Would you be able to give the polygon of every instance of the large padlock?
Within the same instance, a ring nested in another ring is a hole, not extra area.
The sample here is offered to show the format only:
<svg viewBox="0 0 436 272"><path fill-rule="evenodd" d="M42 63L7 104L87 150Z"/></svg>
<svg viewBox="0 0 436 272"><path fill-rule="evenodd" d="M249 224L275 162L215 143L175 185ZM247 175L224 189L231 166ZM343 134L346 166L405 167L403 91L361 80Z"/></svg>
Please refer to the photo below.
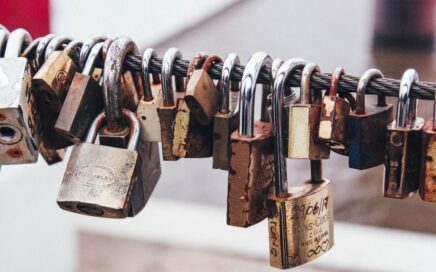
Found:
<svg viewBox="0 0 436 272"><path fill-rule="evenodd" d="M139 121L134 113L124 108L123 113L129 122L130 128L129 142L126 149L94 144L99 129L105 118L105 113L100 114L92 124L85 143L77 143L73 148L62 183L59 190L57 202L62 209L73 212L87 215L111 218L123 218L136 215L145 205L144 190L141 186L141 157L137 150L141 132Z"/></svg>
<svg viewBox="0 0 436 272"><path fill-rule="evenodd" d="M254 122L254 114L256 83L258 75L263 67L271 67L272 60L270 56L264 52L257 52L251 57L246 66L243 73L240 97L240 107L239 128L231 134L231 153L228 179L227 224L240 227L249 227L261 221L267 217L266 200L274 179L273 136L272 128L270 123L262 121L258 121Z"/></svg>
<svg viewBox="0 0 436 272"><path fill-rule="evenodd" d="M7 164L12 164L33 163L37 161L38 157L39 136L40 132L35 100L32 92L31 83L31 68L27 59L20 56L23 49L31 43L31 38L29 33L23 29L17 29L10 34L5 51L4 58L0 58L0 165Z"/></svg>
<svg viewBox="0 0 436 272"><path fill-rule="evenodd" d="M230 152L230 136L233 131L237 129L239 121L239 112L238 107L240 87L238 82L230 80L231 75L235 66L240 64L240 60L237 54L231 52L224 61L219 88L219 108L217 113L215 114L213 122L213 168L216 169L229 170Z"/></svg>
<svg viewBox="0 0 436 272"><path fill-rule="evenodd" d="M101 85L94 79L92 75L95 65L101 58L101 53L103 42L100 42L95 45L89 53L89 56L81 73L76 72L71 83L70 88L66 96L55 125L55 129L70 141L75 142L79 142L83 141L90 125L97 115L102 111L103 105L103 97Z"/></svg>
<svg viewBox="0 0 436 272"><path fill-rule="evenodd" d="M421 198L426 201L436 202L436 94L435 94L433 114L433 120L427 121L423 129L423 132L420 169L420 188L419 190Z"/></svg>
<svg viewBox="0 0 436 272"><path fill-rule="evenodd" d="M170 161L174 161L180 158L177 156L173 155L173 147L174 133L173 128L178 104L180 100L179 97L183 99L184 89L184 84L183 77L176 76L175 79L176 99L173 90L173 82L172 71L175 60L182 60L182 53L176 48L170 48L165 52L162 62L162 100L158 107L158 112L160 121L162 148L163 160Z"/></svg>
<svg viewBox="0 0 436 272"><path fill-rule="evenodd" d="M123 80L124 62L126 55L130 53L139 54L139 51L135 43L129 37L119 37L111 43L104 63L103 80L103 90L104 106L107 117L106 125L102 127L99 133L99 139L102 144L117 147L126 147L128 139L130 134L129 129L125 124L121 108L127 108L132 111L136 112L137 106L135 97L141 97L143 90L142 81L140 72L133 73L134 89L129 89L127 93L123 87ZM139 74L139 81L136 79ZM136 90L138 93L133 94Z"/></svg>
<svg viewBox="0 0 436 272"><path fill-rule="evenodd" d="M203 158L212 156L212 148L213 126L212 124L202 125L195 119L194 114L190 111L185 98L179 100L178 106L174 123L173 155L186 158ZM202 53L198 53L189 64L186 79L186 84L190 81L192 75L196 69L200 69L203 63L212 62L216 59L214 56L208 57Z"/></svg>
<svg viewBox="0 0 436 272"><path fill-rule="evenodd" d="M377 104L368 106L365 106L365 94L368 83L375 78L383 78L383 74L378 69L368 69L362 76L359 81L356 96L356 109L349 114L347 118L347 127L349 167L356 169L367 169L382 164L384 160L386 144L387 126L393 119L393 108L391 104L386 104L385 96L379 95Z"/></svg>
<svg viewBox="0 0 436 272"><path fill-rule="evenodd" d="M54 127L65 98L68 91L74 75L78 70L72 59L69 55L74 48L81 46L81 43L74 41L69 43L67 47L61 51L55 51L48 55L47 59L32 79L32 83L41 119L42 133L42 140L46 148L55 149L60 149L72 145L71 141L63 137ZM51 49L47 48L45 52L46 56ZM59 40L61 45L64 40ZM58 48L59 46L49 48ZM51 40L56 42L56 39Z"/></svg>
<svg viewBox="0 0 436 272"><path fill-rule="evenodd" d="M330 155L330 150L328 145L319 141L318 136L318 132L320 121L322 94L320 90L311 89L310 84L310 80L314 72L320 72L319 67L314 63L307 63L302 71L300 92L301 102L300 104L293 104L289 106L288 151L288 157L294 159L306 159L315 160L328 159ZM305 62L300 61L300 65L304 65Z"/></svg>
<svg viewBox="0 0 436 272"><path fill-rule="evenodd" d="M418 73L413 69L409 69L404 72L401 80L398 101L396 119L387 126L388 133L387 138L388 139L385 160L384 189L384 197L402 199L408 197L418 189L419 185L419 170L422 136L422 132L424 124L423 118L416 117L417 107L417 99L409 97L412 84L418 81Z"/></svg>
<svg viewBox="0 0 436 272"><path fill-rule="evenodd" d="M221 57L214 55L209 57L208 57L200 69L195 69L187 82L185 99L186 103L194 117L200 125L208 125L213 119L218 107L218 98L219 96L217 88L213 80L209 75L208 72L212 65L217 62L222 63Z"/></svg>
<svg viewBox="0 0 436 272"><path fill-rule="evenodd" d="M341 97L337 96L340 77L345 73L343 67L337 67L332 75L332 78L329 93L323 97L318 137L320 141L330 144L332 149L347 149L346 124L346 119L350 111L350 107L347 101Z"/></svg>
<svg viewBox="0 0 436 272"><path fill-rule="evenodd" d="M284 63L279 70L274 85L272 96L272 118L274 133L274 192L268 201L268 225L271 266L282 269L287 269L298 266L316 259L332 248L334 244L333 205L331 181L322 178L322 160L310 160L311 179L288 189L286 166L286 156L283 138L283 99L286 80L295 68L299 60L291 59ZM317 66L310 64L305 72L309 72ZM311 78L307 74L305 77Z"/></svg>
<svg viewBox="0 0 436 272"><path fill-rule="evenodd" d="M149 48L144 51L142 62L142 78L144 89L144 97L140 100L137 111L137 115L141 122L142 126L142 140L150 142L161 142L161 134L160 121L158 111L158 107L162 99L161 88L161 81L158 74L153 74L151 83L150 81L150 73L149 69L151 58L156 58L157 54L153 48Z"/></svg>

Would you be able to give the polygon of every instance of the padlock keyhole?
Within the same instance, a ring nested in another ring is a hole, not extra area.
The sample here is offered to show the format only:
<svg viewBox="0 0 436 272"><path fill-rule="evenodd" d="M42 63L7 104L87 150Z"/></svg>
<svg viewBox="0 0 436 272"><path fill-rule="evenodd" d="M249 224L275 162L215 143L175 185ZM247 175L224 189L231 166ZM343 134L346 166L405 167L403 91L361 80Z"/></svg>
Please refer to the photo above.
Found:
<svg viewBox="0 0 436 272"><path fill-rule="evenodd" d="M15 130L9 127L1 127L0 130L0 137L9 138L14 138L15 134Z"/></svg>

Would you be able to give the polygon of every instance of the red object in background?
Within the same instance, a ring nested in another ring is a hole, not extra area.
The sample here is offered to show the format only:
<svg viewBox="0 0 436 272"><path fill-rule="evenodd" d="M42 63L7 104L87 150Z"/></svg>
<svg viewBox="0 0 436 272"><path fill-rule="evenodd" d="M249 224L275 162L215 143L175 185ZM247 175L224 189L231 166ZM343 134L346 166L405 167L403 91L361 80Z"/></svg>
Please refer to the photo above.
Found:
<svg viewBox="0 0 436 272"><path fill-rule="evenodd" d="M49 0L0 0L0 23L11 31L17 28L23 28L29 31L33 38L43 36L49 33Z"/></svg>

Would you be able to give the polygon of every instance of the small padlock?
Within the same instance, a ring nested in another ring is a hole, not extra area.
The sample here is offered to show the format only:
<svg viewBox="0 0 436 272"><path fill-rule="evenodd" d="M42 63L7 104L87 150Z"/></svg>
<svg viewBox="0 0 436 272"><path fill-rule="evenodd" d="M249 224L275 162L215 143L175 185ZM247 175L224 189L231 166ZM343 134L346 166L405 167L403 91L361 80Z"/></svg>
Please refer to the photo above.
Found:
<svg viewBox="0 0 436 272"><path fill-rule="evenodd" d="M47 59L32 79L32 83L40 115L42 130L42 140L46 148L55 149L60 149L72 145L71 141L64 138L61 134L56 131L54 127L63 103L72 81L74 75L78 70L69 54L74 48L82 46L80 42L72 41L63 51L55 51L48 55ZM49 52L49 48L47 48L45 53Z"/></svg>
<svg viewBox="0 0 436 272"><path fill-rule="evenodd" d="M292 187L288 190L286 167L286 154L283 147L283 99L286 79L295 67L301 60L291 59L284 63L279 70L274 85L272 96L272 118L274 133L274 192L268 201L268 223L270 254L270 265L276 268L287 269L298 266L316 259L332 248L334 244L333 205L331 181L322 178L322 160L310 160L311 179L297 186ZM310 89L307 82L317 66L313 64L309 64L304 68L309 74L303 72L305 80L302 85Z"/></svg>
<svg viewBox="0 0 436 272"><path fill-rule="evenodd" d="M184 98L179 100L177 111L174 123L173 155L185 158L203 158L212 156L212 148L213 126L212 124L202 125L195 119L194 115L190 110ZM212 62L216 60L216 56L207 57L204 53L198 53L189 64L185 82L189 82L194 71L201 68L203 63Z"/></svg>
<svg viewBox="0 0 436 272"><path fill-rule="evenodd" d="M417 72L413 69L409 69L404 72L401 80L398 101L396 119L387 126L388 133L387 137L388 141L386 150L384 182L384 197L401 199L408 197L419 188L419 179L420 159L422 136L422 130L424 126L424 122L423 118L416 117L417 107L417 99L409 97L412 84L419 80Z"/></svg>
<svg viewBox="0 0 436 272"><path fill-rule="evenodd" d="M340 77L345 73L343 67L337 67L332 75L332 78L328 95L323 96L320 121L318 136L320 141L330 144L332 149L347 149L346 124L346 119L350 111L350 107L347 101L337 95L339 86Z"/></svg>
<svg viewBox="0 0 436 272"><path fill-rule="evenodd" d="M95 118L103 109L103 99L102 88L98 82L94 79L92 75L95 65L101 58L101 53L103 42L100 42L95 45L89 53L89 55L85 65L81 73L76 72L71 83L69 90L66 96L55 125L55 129L61 134L69 140L73 142L79 142L83 141L90 125Z"/></svg>
<svg viewBox="0 0 436 272"><path fill-rule="evenodd" d="M177 156L173 155L173 146L174 132L173 130L176 113L179 100L179 96L184 95L184 86L183 77L175 76L176 98L174 97L173 88L172 71L175 60L182 60L182 53L176 48L171 48L166 51L162 61L162 100L158 107L158 112L160 121L162 146L163 160L170 161L174 161L180 158Z"/></svg>
<svg viewBox="0 0 436 272"><path fill-rule="evenodd" d="M186 103L194 117L200 125L207 125L211 123L217 111L218 105L218 98L219 96L217 88L212 78L209 76L208 71L214 63L222 63L221 57L214 55L207 58L209 61L205 61L201 69L195 69L187 82L185 99Z"/></svg>
<svg viewBox="0 0 436 272"><path fill-rule="evenodd" d="M126 149L94 144L99 128L102 124L105 118L104 112L96 118L91 127L85 143L77 143L74 147L71 154L64 177L59 190L57 202L62 209L73 212L87 215L111 218L124 218L130 215L135 215L145 205L144 196L137 192L142 192L140 187L141 173L141 158L137 150L137 146L140 139L140 126L139 121L134 113L124 108L123 113L130 124L130 129L129 142Z"/></svg>
<svg viewBox="0 0 436 272"><path fill-rule="evenodd" d="M319 67L314 63L308 63L304 68L302 72L300 92L301 104L292 104L289 109L288 148L288 157L294 159L306 159L315 160L328 159L330 155L330 150L328 145L319 141L318 136L318 131L320 123L322 92L318 90L311 89L310 84L311 77L315 71L320 72Z"/></svg>
<svg viewBox="0 0 436 272"><path fill-rule="evenodd" d="M142 62L142 78L144 89L144 97L140 100L137 111L137 115L141 122L142 126L142 140L150 142L161 142L161 134L160 121L157 107L160 103L162 98L161 89L161 81L159 75L155 74L152 75L152 80L150 83L150 73L149 69L151 58L156 58L157 55L154 49L149 48L144 51Z"/></svg>
<svg viewBox="0 0 436 272"><path fill-rule="evenodd" d="M130 134L128 126L125 125L123 114L121 109L126 108L132 111L136 112L137 106L135 97L141 97L143 90L140 72L135 72L132 77L134 89L129 89L127 94L122 86L124 61L127 54L132 53L138 55L139 51L135 43L129 37L119 37L111 43L104 64L103 78L104 82L103 87L104 106L107 117L106 126L102 127L99 133L99 139L101 144L123 148L127 145L128 138ZM139 93L132 94L133 91L138 91ZM139 81L137 81L137 75L139 75ZM119 104L118 100L122 101Z"/></svg>
<svg viewBox="0 0 436 272"><path fill-rule="evenodd" d="M419 190L421 198L426 201L436 202L436 136L436 94L435 96L433 114L433 120L427 121L423 129L423 135L421 155L420 174L420 190Z"/></svg>
<svg viewBox="0 0 436 272"><path fill-rule="evenodd" d="M261 221L267 217L266 200L271 187L274 181L273 135L271 124L263 121L258 121L254 122L254 114L256 83L258 75L263 67L271 68L272 58L264 52L257 52L251 57L246 66L243 73L240 97L240 107L239 128L231 134L231 149L230 166L228 178L227 224L240 227L249 227Z"/></svg>
<svg viewBox="0 0 436 272"><path fill-rule="evenodd" d="M367 169L382 164L384 160L386 144L387 126L393 119L393 108L391 104L386 104L386 100L385 96L379 95L377 105L365 106L365 94L368 83L375 78L383 78L383 74L378 69L370 69L363 74L359 81L356 96L356 110L351 112L347 118L347 127L349 167L356 169Z"/></svg>
<svg viewBox="0 0 436 272"><path fill-rule="evenodd" d="M17 29L10 34L5 51L4 58L0 58L0 165L12 164L33 163L37 162L38 156L39 136L40 132L35 100L32 92L31 83L31 68L27 58L20 57L22 50L30 44L32 40L30 35L25 29Z"/></svg>
<svg viewBox="0 0 436 272"><path fill-rule="evenodd" d="M231 75L236 64L239 65L240 61L238 55L234 53L230 53L224 61L219 88L219 103L220 107L214 117L213 124L213 168L216 169L229 170L230 152L230 136L232 132L238 128L239 118L239 112L238 107L240 87L238 82L230 80Z"/></svg>

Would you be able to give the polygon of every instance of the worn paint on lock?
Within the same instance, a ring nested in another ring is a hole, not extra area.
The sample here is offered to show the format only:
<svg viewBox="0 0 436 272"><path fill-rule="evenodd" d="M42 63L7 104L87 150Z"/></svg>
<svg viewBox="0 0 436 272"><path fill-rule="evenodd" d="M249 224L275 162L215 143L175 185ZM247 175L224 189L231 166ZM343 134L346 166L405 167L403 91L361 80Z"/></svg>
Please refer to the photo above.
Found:
<svg viewBox="0 0 436 272"><path fill-rule="evenodd" d="M350 107L348 103L343 99L339 97L335 96L324 96L322 106L319 128L319 132L318 136L320 140L329 143L333 146L337 146L339 148L346 148L346 118L350 111Z"/></svg>
<svg viewBox="0 0 436 272"><path fill-rule="evenodd" d="M239 113L229 112L231 113L217 113L214 118L213 125L214 126L213 133L213 168L216 169L229 170L230 156L230 134L238 128L239 120Z"/></svg>
<svg viewBox="0 0 436 272"><path fill-rule="evenodd" d="M433 128L433 121L428 121L425 125L423 131L423 137L421 159L420 184L420 195L423 200L427 201L436 202L436 132Z"/></svg>
<svg viewBox="0 0 436 272"><path fill-rule="evenodd" d="M288 197L282 198L272 196L268 202L268 221L270 256L270 262L271 266L282 269L287 269L298 266L311 261L319 257L324 254L334 246L333 204L332 193L332 186L329 180L324 179L322 183L316 184L309 180L299 186L291 187Z"/></svg>
<svg viewBox="0 0 436 272"><path fill-rule="evenodd" d="M158 112L158 107L162 100L161 85L159 84L152 84L151 86L154 99L150 101L140 100L137 111L137 115L142 125L142 132L141 136L143 140L151 142L161 142L161 137L160 120Z"/></svg>

